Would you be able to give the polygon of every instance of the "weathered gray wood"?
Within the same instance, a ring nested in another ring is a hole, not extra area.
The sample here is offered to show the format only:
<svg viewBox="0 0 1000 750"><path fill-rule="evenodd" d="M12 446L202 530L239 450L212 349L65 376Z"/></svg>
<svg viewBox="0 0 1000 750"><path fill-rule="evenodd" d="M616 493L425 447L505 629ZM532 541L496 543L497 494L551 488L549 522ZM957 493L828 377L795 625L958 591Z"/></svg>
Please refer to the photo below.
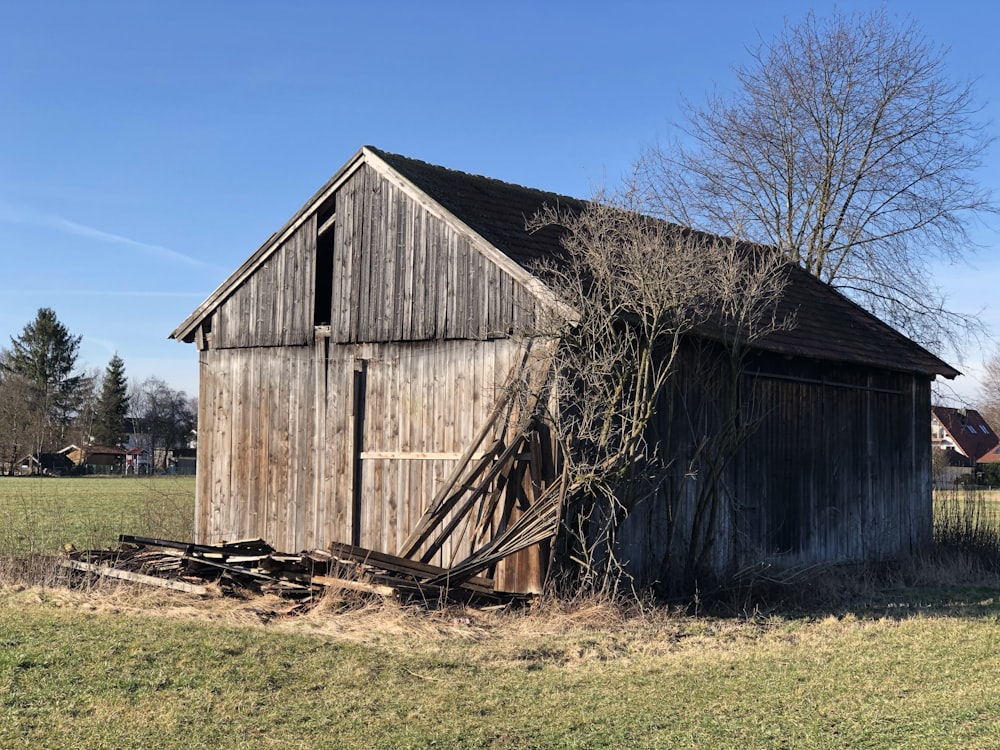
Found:
<svg viewBox="0 0 1000 750"><path fill-rule="evenodd" d="M310 578L311 583L327 587L374 594L388 598L394 597L396 594L396 590L389 586L378 584L374 584L361 581L321 575L315 575Z"/></svg>
<svg viewBox="0 0 1000 750"><path fill-rule="evenodd" d="M526 317L521 307L535 304L534 292L522 287L474 246L469 238L430 213L421 203L373 170L364 167L344 183L338 196L338 222L334 229L334 307L330 331L337 342L378 342L450 338L481 339L501 334ZM518 299L502 300L504 294Z"/></svg>
<svg viewBox="0 0 1000 750"><path fill-rule="evenodd" d="M479 431L463 453L451 475L446 479L437 495L433 498L424 514L422 522L412 531L397 553L401 557L411 557L426 539L433 527L448 509L444 504L457 502L458 498L453 496L452 490L460 480L470 461L486 437L492 432L497 421L506 408L508 401L508 393L504 391ZM494 450L489 450L477 464L473 473L477 473L485 468L487 458L493 455Z"/></svg>
<svg viewBox="0 0 1000 750"><path fill-rule="evenodd" d="M94 573L99 576L118 579L160 588L174 590L201 595L208 595L208 589L204 586L117 569L109 566L70 559L64 559L59 562L60 567L86 572Z"/></svg>

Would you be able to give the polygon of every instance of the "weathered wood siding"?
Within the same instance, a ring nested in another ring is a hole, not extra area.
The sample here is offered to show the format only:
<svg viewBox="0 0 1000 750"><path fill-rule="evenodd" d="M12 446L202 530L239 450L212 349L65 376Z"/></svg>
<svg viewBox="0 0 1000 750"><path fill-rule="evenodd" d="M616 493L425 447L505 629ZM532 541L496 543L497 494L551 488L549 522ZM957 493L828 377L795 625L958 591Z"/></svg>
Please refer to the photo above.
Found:
<svg viewBox="0 0 1000 750"><path fill-rule="evenodd" d="M712 544L705 567L722 578L760 562L785 567L813 564L893 560L927 548L932 538L929 413L931 384L927 377L844 366L818 365L776 357L761 369L765 374L744 376L740 389L741 404L753 423L752 436L732 458L724 474L725 490L716 509ZM678 376L672 398L687 400L661 412L655 431L675 469L673 506L663 493L636 507L620 533L621 554L638 580L649 583L681 572L660 566L671 544L680 561L689 542L695 498L707 472L692 461L695 444L718 422L722 412L709 406L726 398L727 387L699 367L700 378Z"/></svg>
<svg viewBox="0 0 1000 750"><path fill-rule="evenodd" d="M356 346L331 344L329 365L330 392L351 393L349 408L327 409L325 444L338 446L326 452L327 499L321 505L333 509L321 534L324 539L352 540L361 546L393 552L398 550L493 408L512 369L521 361L522 347L507 339L486 342L458 341L431 343L394 343ZM457 561L472 552L467 542L457 545L448 541L432 562L445 566ZM361 424L352 412L360 404Z"/></svg>
<svg viewBox="0 0 1000 750"><path fill-rule="evenodd" d="M312 523L309 498L314 496L317 478L316 441L317 414L315 408L317 373L314 346L207 350L200 355L199 432L196 526L197 539L211 542L260 537L280 549L291 551L301 549Z"/></svg>
<svg viewBox="0 0 1000 750"><path fill-rule="evenodd" d="M532 322L536 303L530 292L477 250L469 236L458 231L366 165L354 173L337 192L334 234L331 326L334 343L409 341L439 339L487 339L506 335L513 330L522 330Z"/></svg>
<svg viewBox="0 0 1000 750"><path fill-rule="evenodd" d="M321 339L311 346L208 350L202 353L200 403L201 428L196 533L205 543L259 536L284 551L324 547L336 540L390 552L397 551L496 403L511 370L523 358L523 348L513 340L337 345ZM501 567L497 585L525 589L537 588L542 575L537 550ZM467 540L461 544L446 543L432 562L447 566L472 552Z"/></svg>
<svg viewBox="0 0 1000 750"><path fill-rule="evenodd" d="M774 376L753 378L748 384L748 394L760 408L760 425L741 457L739 477L742 534L737 563L745 565L767 559L793 564L892 560L927 548L931 541L930 381L922 376L827 366L822 373L816 368L800 368L801 381Z"/></svg>
<svg viewBox="0 0 1000 750"><path fill-rule="evenodd" d="M308 345L313 337L313 298L315 285L316 221L315 216L310 216L275 253L223 302L212 317L211 326L214 348L220 348L302 345Z"/></svg>

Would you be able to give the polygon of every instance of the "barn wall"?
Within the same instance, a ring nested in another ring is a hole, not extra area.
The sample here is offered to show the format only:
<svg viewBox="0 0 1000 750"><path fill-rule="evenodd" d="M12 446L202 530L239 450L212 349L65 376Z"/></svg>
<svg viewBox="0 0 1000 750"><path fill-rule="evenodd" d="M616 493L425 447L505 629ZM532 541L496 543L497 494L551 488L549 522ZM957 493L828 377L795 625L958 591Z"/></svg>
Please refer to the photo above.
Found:
<svg viewBox="0 0 1000 750"><path fill-rule="evenodd" d="M741 458L743 544L739 550L739 564L751 564L763 559L794 563L892 560L926 548L931 542L930 414L930 379L906 374L828 367L801 369L802 382L771 377L753 377L747 390L759 407L760 426Z"/></svg>
<svg viewBox="0 0 1000 750"><path fill-rule="evenodd" d="M260 537L282 550L298 551L310 525L308 498L314 495L317 478L315 390L317 379L316 346L208 350L200 354L199 423L196 522L196 537L208 542Z"/></svg>
<svg viewBox="0 0 1000 750"><path fill-rule="evenodd" d="M305 345L312 341L314 321L313 307L316 261L316 218L313 214L260 267L221 304L210 321L214 348L235 348L253 346L276 346Z"/></svg>
<svg viewBox="0 0 1000 750"><path fill-rule="evenodd" d="M484 339L507 335L511 330L522 330L533 321L535 300L530 293L511 276L477 251L468 237L440 219L367 165L355 172L337 192L333 247L333 278L330 321L334 343L410 341L438 339Z"/></svg>
<svg viewBox="0 0 1000 750"><path fill-rule="evenodd" d="M521 363L524 349L516 342L508 339L485 342L463 341L330 346L329 394L325 428L325 493L315 517L325 519L315 538L317 542L336 539L391 552L398 550L493 408L513 368ZM472 552L467 542L458 544L446 543L431 563L449 565ZM357 407L364 413L359 429L353 414ZM355 502L354 486L360 487L360 500ZM359 393L363 393L363 405L356 407Z"/></svg>
<svg viewBox="0 0 1000 750"><path fill-rule="evenodd" d="M806 564L893 560L930 546L932 527L929 414L931 382L925 377L843 366L815 365L796 360L763 358L755 364L761 374L743 377L740 399L752 427L751 437L729 462L725 472L725 487L716 510L714 542L706 559L707 569L722 577L763 562L786 568ZM674 505L664 492L635 508L620 534L622 558L630 562L630 571L644 583L680 575L684 564L660 567L670 544L677 560L683 561L692 524L694 501L708 468L693 461L694 446L723 413L713 407L726 402L721 370L707 378L703 367L678 376L671 408L661 408L656 437L665 441L665 456L673 462Z"/></svg>
<svg viewBox="0 0 1000 750"><path fill-rule="evenodd" d="M495 405L512 368L523 361L523 347L513 340L336 345L321 338L311 346L207 350L201 356L200 431L196 535L203 542L260 537L284 551L326 547L335 540L393 553L398 550ZM538 588L543 565L537 549L524 553L497 572L497 585L515 590ZM447 566L471 553L469 540L458 543L447 542L431 562Z"/></svg>

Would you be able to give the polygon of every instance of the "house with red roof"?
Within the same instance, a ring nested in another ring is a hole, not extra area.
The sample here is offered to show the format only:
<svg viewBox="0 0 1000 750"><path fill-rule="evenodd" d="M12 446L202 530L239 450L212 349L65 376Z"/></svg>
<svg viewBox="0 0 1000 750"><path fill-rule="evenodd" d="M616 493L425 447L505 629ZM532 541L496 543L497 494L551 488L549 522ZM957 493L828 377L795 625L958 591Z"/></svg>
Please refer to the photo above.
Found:
<svg viewBox="0 0 1000 750"><path fill-rule="evenodd" d="M997 452L1000 438L976 409L933 406L931 419L932 447L945 452L943 464L934 482L939 486L949 486L958 482L971 481L962 477L972 477L974 484L978 465L1000 461L1000 456Z"/></svg>

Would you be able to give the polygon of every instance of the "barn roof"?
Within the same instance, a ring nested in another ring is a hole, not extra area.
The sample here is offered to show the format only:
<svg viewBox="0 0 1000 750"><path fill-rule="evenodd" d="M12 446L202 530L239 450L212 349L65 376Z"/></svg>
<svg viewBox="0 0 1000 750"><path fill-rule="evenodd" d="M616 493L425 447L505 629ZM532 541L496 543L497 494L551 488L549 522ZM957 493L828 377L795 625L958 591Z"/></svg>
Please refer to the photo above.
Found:
<svg viewBox="0 0 1000 750"><path fill-rule="evenodd" d="M578 199L450 169L365 146L278 231L171 334L171 338L192 341L196 327L294 232L309 215L317 211L351 173L365 163L400 184L409 194L438 209L445 218L464 227L499 257L515 266L522 280L532 275L536 260L555 257L561 252L560 231L556 226L529 233L524 224L544 205L578 211L587 204ZM801 356L824 361L847 362L898 371L954 377L960 372L872 315L828 285L796 267L792 267L778 315L795 314L795 327L773 333L756 344L758 348L780 354ZM537 289L540 285L536 278L531 279Z"/></svg>

